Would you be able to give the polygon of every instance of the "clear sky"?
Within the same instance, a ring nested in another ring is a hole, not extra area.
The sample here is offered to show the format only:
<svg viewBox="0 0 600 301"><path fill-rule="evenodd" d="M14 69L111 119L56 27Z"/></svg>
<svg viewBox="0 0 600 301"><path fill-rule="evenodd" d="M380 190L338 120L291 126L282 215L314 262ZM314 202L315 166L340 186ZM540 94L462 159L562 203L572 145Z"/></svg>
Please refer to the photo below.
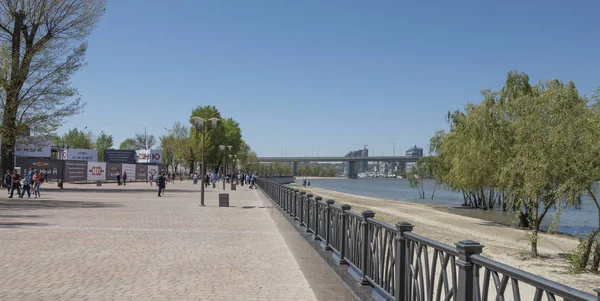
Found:
<svg viewBox="0 0 600 301"><path fill-rule="evenodd" d="M142 120L146 122L148 133L160 137L176 120L187 122L193 108L199 105L216 105L224 116L233 118L240 123L244 138L259 156L337 156L368 143L371 155L391 155L395 142L397 156L413 145L427 148L429 139L436 129L446 128L446 111L462 108L467 101L479 102L481 89L501 87L508 71L514 69L528 73L534 82L550 78L574 81L582 93L590 95L600 83L600 1L480 1L446 1L256 0L169 0L110 0L103 18L89 38L88 66L73 78L73 85L79 89L87 105L84 113L69 119L60 131L86 126L96 134L102 131L114 135L116 147L124 139L144 130Z"/></svg>

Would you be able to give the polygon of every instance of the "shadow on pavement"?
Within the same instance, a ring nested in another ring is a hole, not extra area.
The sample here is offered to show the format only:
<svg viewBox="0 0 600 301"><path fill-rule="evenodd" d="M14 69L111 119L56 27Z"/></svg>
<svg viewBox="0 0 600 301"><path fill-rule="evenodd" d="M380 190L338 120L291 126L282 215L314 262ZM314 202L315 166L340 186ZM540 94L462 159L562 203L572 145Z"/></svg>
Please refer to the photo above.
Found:
<svg viewBox="0 0 600 301"><path fill-rule="evenodd" d="M43 226L47 226L47 224L41 223L20 222L0 222L0 228L12 228L29 227L33 227L37 226L41 227Z"/></svg>
<svg viewBox="0 0 600 301"><path fill-rule="evenodd" d="M25 210L48 209L59 209L82 208L110 208L123 207L119 204L100 202L76 201L68 201L54 200L36 199L32 200L28 199L11 199L9 200L0 200L0 210ZM6 217L30 217L25 215L24 216L14 215L9 215Z"/></svg>

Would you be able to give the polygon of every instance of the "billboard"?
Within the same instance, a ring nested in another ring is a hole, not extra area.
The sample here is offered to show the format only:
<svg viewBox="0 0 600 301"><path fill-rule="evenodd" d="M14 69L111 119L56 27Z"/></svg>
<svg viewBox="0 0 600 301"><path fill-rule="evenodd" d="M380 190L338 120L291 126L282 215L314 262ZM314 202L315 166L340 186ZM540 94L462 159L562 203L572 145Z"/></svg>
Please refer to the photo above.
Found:
<svg viewBox="0 0 600 301"><path fill-rule="evenodd" d="M112 150L105 150L104 153L104 161L107 162L121 163L134 164L136 163L136 151L132 150L114 150L110 149Z"/></svg>
<svg viewBox="0 0 600 301"><path fill-rule="evenodd" d="M137 159L137 163L142 163L158 164L162 163L162 150L138 150L136 151Z"/></svg>
<svg viewBox="0 0 600 301"><path fill-rule="evenodd" d="M65 173L64 178L66 182L85 181L87 180L87 162L83 161L74 161L68 160L64 162L65 169Z"/></svg>
<svg viewBox="0 0 600 301"><path fill-rule="evenodd" d="M87 149L68 149L63 152L63 154L62 159L69 160L75 160L88 161L97 162L98 160L98 152L97 150Z"/></svg>
<svg viewBox="0 0 600 301"><path fill-rule="evenodd" d="M151 151L149 150L136 150L136 163L149 163Z"/></svg>
<svg viewBox="0 0 600 301"><path fill-rule="evenodd" d="M106 163L106 180L117 180L117 174L122 174L122 163Z"/></svg>
<svg viewBox="0 0 600 301"><path fill-rule="evenodd" d="M35 170L40 170L41 176L47 176L47 180L56 180L60 179L61 175L62 167L62 161L49 159L40 159L21 157L16 157L16 166L20 167L22 172L31 168Z"/></svg>
<svg viewBox="0 0 600 301"><path fill-rule="evenodd" d="M155 165L148 165L148 178L150 181L150 176L152 176L152 178L154 181L157 177L159 171L159 167Z"/></svg>
<svg viewBox="0 0 600 301"><path fill-rule="evenodd" d="M87 180L90 181L105 181L106 179L106 163L104 162L87 162Z"/></svg>
<svg viewBox="0 0 600 301"><path fill-rule="evenodd" d="M135 180L140 181L147 181L148 173L148 167L147 165L143 165L140 164L136 165L136 175ZM131 178L132 180L134 179L132 178Z"/></svg>
<svg viewBox="0 0 600 301"><path fill-rule="evenodd" d="M127 164L123 163L122 166L122 175L125 173L127 173L127 177L129 181L135 181L136 179L136 165L134 164Z"/></svg>
<svg viewBox="0 0 600 301"><path fill-rule="evenodd" d="M42 144L34 143L29 143L23 142L25 143L17 143L15 150L15 156L20 157L39 157L50 158L52 149L51 145L48 143L40 143Z"/></svg>

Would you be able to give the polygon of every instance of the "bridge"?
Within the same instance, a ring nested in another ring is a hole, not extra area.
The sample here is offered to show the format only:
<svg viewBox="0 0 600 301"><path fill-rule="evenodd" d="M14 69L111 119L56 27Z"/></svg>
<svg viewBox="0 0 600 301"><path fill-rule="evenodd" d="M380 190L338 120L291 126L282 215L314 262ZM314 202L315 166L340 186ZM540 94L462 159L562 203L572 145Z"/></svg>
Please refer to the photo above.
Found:
<svg viewBox="0 0 600 301"><path fill-rule="evenodd" d="M280 162L283 163L293 163L293 172L294 176L298 176L298 162L348 162L349 172L349 178L357 179L356 162L417 162L420 157L412 156L372 156L370 157L258 157L259 162L266 163Z"/></svg>

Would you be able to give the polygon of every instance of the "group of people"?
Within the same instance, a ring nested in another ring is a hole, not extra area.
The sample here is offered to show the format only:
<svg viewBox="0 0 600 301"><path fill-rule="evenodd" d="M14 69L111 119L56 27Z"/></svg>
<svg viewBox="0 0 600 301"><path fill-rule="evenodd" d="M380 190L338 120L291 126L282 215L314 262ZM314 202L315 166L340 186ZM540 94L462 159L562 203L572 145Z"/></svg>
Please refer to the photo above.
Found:
<svg viewBox="0 0 600 301"><path fill-rule="evenodd" d="M256 173L251 173L245 174L240 172L239 174L226 174L225 177L216 173L217 172L212 172L204 175L204 182L205 188L212 184L212 187L215 188L218 181L225 181L225 183L233 183L231 182L239 183L242 187L246 182L249 186L249 188L253 189L256 175ZM194 186L198 184L199 177L198 173L191 173L190 178L193 182Z"/></svg>
<svg viewBox="0 0 600 301"><path fill-rule="evenodd" d="M15 189L17 192L17 196L20 198L24 197L25 193L27 193L29 199L31 196L31 191L33 187L34 198L38 198L41 197L40 192L40 185L44 182L45 178L40 172L39 170L35 170L31 167L24 175L22 178L17 169L14 170L12 174L8 171L7 172L4 179L4 183L7 189L9 196L9 198L13 198ZM21 185L24 188L21 192Z"/></svg>

